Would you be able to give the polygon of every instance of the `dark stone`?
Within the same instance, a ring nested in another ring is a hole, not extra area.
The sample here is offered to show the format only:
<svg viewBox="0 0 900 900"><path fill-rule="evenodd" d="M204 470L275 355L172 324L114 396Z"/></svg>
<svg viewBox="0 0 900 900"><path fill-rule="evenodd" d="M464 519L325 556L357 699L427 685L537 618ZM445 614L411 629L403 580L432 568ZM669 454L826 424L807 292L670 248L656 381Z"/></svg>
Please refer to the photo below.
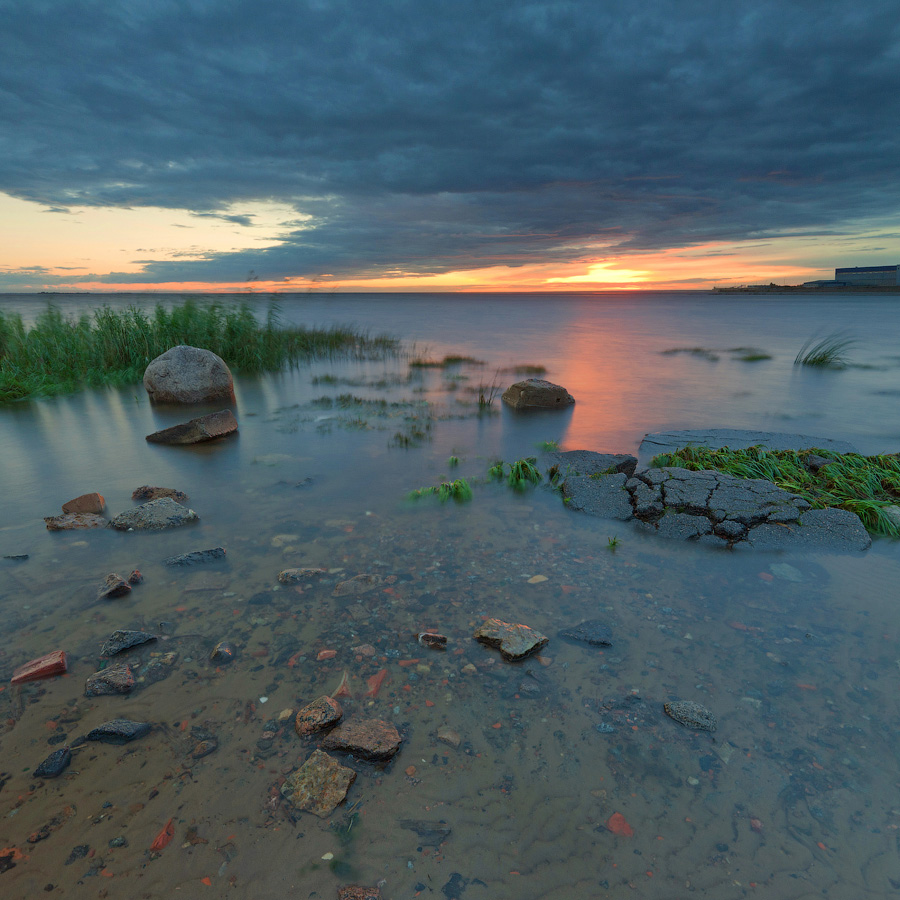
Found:
<svg viewBox="0 0 900 900"><path fill-rule="evenodd" d="M54 778L60 775L71 762L72 754L69 747L64 747L51 753L34 771L34 777L43 778Z"/></svg>
<svg viewBox="0 0 900 900"><path fill-rule="evenodd" d="M132 494L132 501L146 501L163 498L169 498L185 505L189 500L188 495L180 490L169 488L145 485L136 489Z"/></svg>
<svg viewBox="0 0 900 900"><path fill-rule="evenodd" d="M664 709L667 715L677 722L687 727L698 730L715 731L717 726L716 716L708 709L693 701L672 701L664 704Z"/></svg>
<svg viewBox="0 0 900 900"><path fill-rule="evenodd" d="M231 642L224 640L216 645L211 652L210 657L210 661L218 665L229 663L233 660L236 654L236 648Z"/></svg>
<svg viewBox="0 0 900 900"><path fill-rule="evenodd" d="M327 750L334 750L347 752L366 760L387 760L398 752L402 740L396 728L388 722L376 719L351 719L340 724L325 737L322 746Z"/></svg>
<svg viewBox="0 0 900 900"><path fill-rule="evenodd" d="M226 558L226 552L224 548L218 547L216 548L194 551L188 553L167 558L162 561L167 566L188 566L205 563Z"/></svg>
<svg viewBox="0 0 900 900"><path fill-rule="evenodd" d="M516 410L531 409L556 409L567 408L575 403L574 399L565 388L542 379L532 378L513 384L502 393L502 400Z"/></svg>
<svg viewBox="0 0 900 900"><path fill-rule="evenodd" d="M16 561L25 561L29 559L29 554L14 554L10 555L6 555L2 558L9 560Z"/></svg>
<svg viewBox="0 0 900 900"><path fill-rule="evenodd" d="M125 719L115 719L102 724L85 735L86 740L114 744L123 744L142 737L148 734L152 727L149 723L137 722Z"/></svg>
<svg viewBox="0 0 900 900"><path fill-rule="evenodd" d="M72 850L64 865L69 865L79 860L87 857L90 850L90 845L77 845Z"/></svg>
<svg viewBox="0 0 900 900"><path fill-rule="evenodd" d="M563 629L558 632L560 637L577 642L585 643L594 646L611 646L611 631L608 625L599 620L587 620L577 625Z"/></svg>
<svg viewBox="0 0 900 900"><path fill-rule="evenodd" d="M158 639L155 635L147 632L137 631L117 630L105 641L101 648L101 656L110 657L129 649Z"/></svg>
<svg viewBox="0 0 900 900"><path fill-rule="evenodd" d="M119 664L97 672L88 677L85 687L85 696L92 697L131 693L135 683L135 679L130 667L126 664Z"/></svg>
<svg viewBox="0 0 900 900"><path fill-rule="evenodd" d="M147 442L171 445L186 445L206 442L238 432L238 424L232 412L226 409L197 418L156 432L146 436Z"/></svg>
<svg viewBox="0 0 900 900"><path fill-rule="evenodd" d="M161 498L148 502L119 514L108 524L112 527L119 530L148 530L153 531L179 527L198 520L199 516L193 510L185 508L170 498Z"/></svg>
<svg viewBox="0 0 900 900"><path fill-rule="evenodd" d="M451 828L444 821L434 822L419 820L404 819L399 821L401 828L413 831L417 834L420 845L438 848L451 834Z"/></svg>
<svg viewBox="0 0 900 900"><path fill-rule="evenodd" d="M123 597L131 592L132 588L130 584L118 574L111 573L106 576L104 583L100 588L97 595L97 600L105 600Z"/></svg>

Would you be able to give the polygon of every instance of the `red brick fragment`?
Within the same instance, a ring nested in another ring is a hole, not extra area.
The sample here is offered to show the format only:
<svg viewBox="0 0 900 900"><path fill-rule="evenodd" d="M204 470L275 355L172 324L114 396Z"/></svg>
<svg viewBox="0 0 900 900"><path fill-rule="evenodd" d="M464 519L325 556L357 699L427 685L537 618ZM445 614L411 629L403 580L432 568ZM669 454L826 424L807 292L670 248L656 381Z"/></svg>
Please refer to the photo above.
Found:
<svg viewBox="0 0 900 900"><path fill-rule="evenodd" d="M23 664L14 671L10 681L13 685L51 677L65 673L67 669L67 660L65 651L57 650Z"/></svg>

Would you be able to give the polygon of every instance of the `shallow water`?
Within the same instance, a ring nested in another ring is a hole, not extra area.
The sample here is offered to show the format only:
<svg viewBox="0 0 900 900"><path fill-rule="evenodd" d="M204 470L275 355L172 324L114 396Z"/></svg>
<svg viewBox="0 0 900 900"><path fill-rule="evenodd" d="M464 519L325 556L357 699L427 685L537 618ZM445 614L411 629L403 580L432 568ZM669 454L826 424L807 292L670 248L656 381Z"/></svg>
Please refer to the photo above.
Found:
<svg viewBox="0 0 900 900"><path fill-rule="evenodd" d="M253 898L335 896L340 884L379 884L385 898L741 897L890 897L900 884L898 851L897 542L880 540L861 557L716 552L654 540L627 527L573 514L543 488L519 494L484 479L491 461L535 454L538 440L557 440L565 447L635 452L642 433L670 426L769 427L853 440L866 452L895 450L897 369L887 335L897 333L895 299L718 300L697 296L597 301L580 298L309 298L281 304L285 320L350 323L417 341L422 354L467 353L486 362L449 369L410 369L405 358L378 362L332 361L236 384L239 436L195 449L147 445L143 435L187 416L150 407L142 390L97 391L0 410L4 497L0 518L0 555L28 553L28 561L0 560L0 675L51 649L68 650L69 675L0 692L0 844L24 855L0 875L2 897L61 896L158 897L180 892ZM396 723L405 740L397 758L382 768L346 761L360 773L344 804L327 820L288 810L276 787L312 750L278 716L336 688L346 671L351 689L343 709ZM99 489L113 514L131 506L131 491L144 483L183 489L202 519L196 526L158 534L45 531L41 518L78 493ZM570 414L519 417L497 407L478 415L477 387L516 379L498 369L523 362L542 364L579 399ZM130 696L85 698L83 680L99 666L99 646L114 629L139 627L166 638L128 655L142 681ZM853 356L870 367L823 373L794 370L792 358L816 325L832 330L850 322L868 336ZM30 773L52 751L117 715L154 723L150 736L125 746L84 744L60 779L40 781ZM512 664L470 637L485 616L526 623L551 637L540 656ZM474 482L474 500L462 505L403 499L413 489L460 475ZM716 732L691 732L663 714L664 701L694 699L717 714ZM592 649L557 637L559 628L600 618L612 628L613 646ZM775 358L756 363L659 352L678 347L728 348L753 344ZM127 598L99 603L94 597L105 574L136 569L146 578ZM183 570L163 567L165 556L217 545L227 548L227 561ZM279 570L306 564L331 572L302 591L276 583ZM334 584L362 572L384 577L378 589L359 597L333 596ZM238 645L237 660L218 669L207 660L211 647L224 638ZM447 652L422 648L414 634L435 628L450 638ZM205 731L217 736L217 751L198 760L190 754ZM158 855L148 848L171 817L175 837ZM384 668L389 674L376 697L367 697L367 679ZM635 832L617 835L606 825L617 812ZM437 739L441 726L459 734L458 748ZM345 393L388 405L336 399Z"/></svg>

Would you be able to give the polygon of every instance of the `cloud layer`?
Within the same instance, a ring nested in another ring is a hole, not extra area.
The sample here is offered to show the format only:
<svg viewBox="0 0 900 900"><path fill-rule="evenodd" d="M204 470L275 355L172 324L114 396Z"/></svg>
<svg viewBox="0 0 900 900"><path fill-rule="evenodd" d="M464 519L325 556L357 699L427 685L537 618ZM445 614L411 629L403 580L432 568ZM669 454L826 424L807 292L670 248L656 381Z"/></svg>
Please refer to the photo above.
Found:
<svg viewBox="0 0 900 900"><path fill-rule="evenodd" d="M4 62L0 75L0 191L51 206L155 206L218 215L249 229L254 200L290 202L299 214L275 247L148 263L142 276L128 275L128 281L235 280L252 269L262 278L445 272L489 266L597 258L607 246L617 254L763 237L788 229L842 229L849 220L877 221L900 207L897 123L900 119L900 23L894 0L712 3L692 0L553 0L549 2L461 0L306 0L171 2L160 0L33 0L28 4L0 2L4 20Z"/></svg>

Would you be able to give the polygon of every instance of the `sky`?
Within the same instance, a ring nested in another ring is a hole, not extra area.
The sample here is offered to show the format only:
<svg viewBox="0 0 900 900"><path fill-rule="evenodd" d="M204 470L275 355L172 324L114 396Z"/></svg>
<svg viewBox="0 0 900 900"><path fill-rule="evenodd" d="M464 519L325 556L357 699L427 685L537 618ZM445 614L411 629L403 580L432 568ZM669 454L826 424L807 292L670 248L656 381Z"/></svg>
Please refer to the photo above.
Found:
<svg viewBox="0 0 900 900"><path fill-rule="evenodd" d="M514 0L28 0L0 0L3 29L0 86L0 291L109 291L578 290L691 288L832 278L836 266L900 264L900 21L895 0L727 0Z"/></svg>

